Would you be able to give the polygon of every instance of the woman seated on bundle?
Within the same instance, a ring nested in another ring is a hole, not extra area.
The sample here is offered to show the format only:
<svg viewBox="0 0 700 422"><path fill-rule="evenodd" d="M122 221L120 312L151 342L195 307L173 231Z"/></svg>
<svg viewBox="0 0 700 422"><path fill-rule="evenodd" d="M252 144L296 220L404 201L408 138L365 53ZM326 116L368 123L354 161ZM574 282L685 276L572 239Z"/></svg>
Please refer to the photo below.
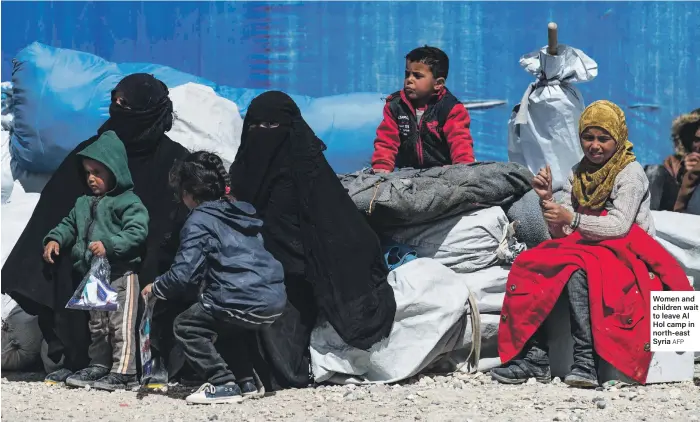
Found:
<svg viewBox="0 0 700 422"><path fill-rule="evenodd" d="M572 336L574 343L573 366L563 382L576 387L598 387L596 358L600 357L637 382L645 383L651 356L649 340L649 295L652 290L692 290L684 271L671 255L653 239L654 225L650 210L649 183L642 167L636 160L628 134L624 112L610 101L597 101L585 109L580 118L579 131L584 157L574 168L565 187L563 200L558 203L553 199L551 171L547 168L540 171L533 181L533 187L541 199L542 212L554 239L522 253L515 261L509 276L499 331L499 354L504 365L491 371L493 378L502 383L518 384L535 377L540 383L551 381L546 331L542 326L564 289L568 292Z"/></svg>

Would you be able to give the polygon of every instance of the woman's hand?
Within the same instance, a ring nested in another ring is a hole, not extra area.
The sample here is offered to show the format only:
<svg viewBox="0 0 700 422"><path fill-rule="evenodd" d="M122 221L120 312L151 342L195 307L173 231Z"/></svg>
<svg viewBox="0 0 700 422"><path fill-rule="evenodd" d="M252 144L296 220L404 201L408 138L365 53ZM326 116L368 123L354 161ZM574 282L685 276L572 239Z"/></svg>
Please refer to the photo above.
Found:
<svg viewBox="0 0 700 422"><path fill-rule="evenodd" d="M542 201L547 201L551 200L553 196L552 189L552 176L551 169L549 165L547 165L546 168L540 170L534 178L531 183L533 188Z"/></svg>
<svg viewBox="0 0 700 422"><path fill-rule="evenodd" d="M684 165L686 172L690 172L700 167L700 153L692 152L691 152L684 157Z"/></svg>
<svg viewBox="0 0 700 422"><path fill-rule="evenodd" d="M141 293L142 296L147 299L152 293L152 282L144 287Z"/></svg>
<svg viewBox="0 0 700 422"><path fill-rule="evenodd" d="M551 224L558 225L571 225L574 218L574 214L564 207L552 201L545 201L542 205L543 215L546 221Z"/></svg>
<svg viewBox="0 0 700 422"><path fill-rule="evenodd" d="M46 245L43 254L44 259L47 263L54 264L53 260L52 255L58 256L60 251L60 245L55 241L49 241Z"/></svg>

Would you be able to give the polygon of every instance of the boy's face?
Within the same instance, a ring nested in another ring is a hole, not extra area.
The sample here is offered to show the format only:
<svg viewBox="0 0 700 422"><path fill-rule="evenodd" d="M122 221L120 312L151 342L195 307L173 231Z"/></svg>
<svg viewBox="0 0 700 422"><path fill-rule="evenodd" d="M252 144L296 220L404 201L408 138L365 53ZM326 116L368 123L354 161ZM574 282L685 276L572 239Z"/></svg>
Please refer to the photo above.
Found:
<svg viewBox="0 0 700 422"><path fill-rule="evenodd" d="M101 163L97 161L85 158L83 161L83 166L87 176L87 183L94 195L99 196L105 195L110 190L113 183L113 177L110 171Z"/></svg>
<svg viewBox="0 0 700 422"><path fill-rule="evenodd" d="M433 74L428 65L418 62L409 62L407 59L406 66L404 84L404 91L408 99L412 101L421 101L426 100L441 90L445 82L444 78L434 78Z"/></svg>

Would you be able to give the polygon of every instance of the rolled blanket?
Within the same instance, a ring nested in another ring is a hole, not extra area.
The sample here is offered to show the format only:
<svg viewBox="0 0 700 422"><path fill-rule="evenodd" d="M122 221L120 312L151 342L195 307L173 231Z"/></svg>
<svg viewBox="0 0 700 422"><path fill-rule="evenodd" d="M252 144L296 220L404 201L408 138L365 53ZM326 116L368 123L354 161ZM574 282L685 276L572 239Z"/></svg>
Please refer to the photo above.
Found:
<svg viewBox="0 0 700 422"><path fill-rule="evenodd" d="M370 170L339 176L343 185L358 208L369 215L371 223L377 228L408 225L426 222L492 206L507 206L515 202L531 189L530 183L534 175L525 167L517 163L480 162L469 164L462 164L421 170L403 169L387 174L372 174Z"/></svg>

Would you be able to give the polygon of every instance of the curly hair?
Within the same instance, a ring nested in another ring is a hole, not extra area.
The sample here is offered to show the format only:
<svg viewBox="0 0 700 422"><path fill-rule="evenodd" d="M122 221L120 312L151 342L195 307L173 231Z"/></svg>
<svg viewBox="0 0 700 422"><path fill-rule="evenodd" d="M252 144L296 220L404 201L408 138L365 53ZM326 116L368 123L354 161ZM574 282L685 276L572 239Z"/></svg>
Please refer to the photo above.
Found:
<svg viewBox="0 0 700 422"><path fill-rule="evenodd" d="M189 155L181 161L175 163L170 172L170 185L174 191L177 199L181 199L182 194L186 192L192 195L193 199L199 203L223 198L229 196L230 186L229 176L224 167L223 162L220 157L213 153L205 151L197 151Z"/></svg>
<svg viewBox="0 0 700 422"><path fill-rule="evenodd" d="M682 115L676 118L673 122L671 132L671 137L674 143L675 150L675 154L682 157L691 152L691 147L694 137L694 135L700 125L700 108L699 108L687 114Z"/></svg>
<svg viewBox="0 0 700 422"><path fill-rule="evenodd" d="M415 62L422 63L428 66L433 74L434 78L447 78L449 70L449 59L446 53L438 48L425 45L425 46L417 48L408 53L405 57L409 62Z"/></svg>

